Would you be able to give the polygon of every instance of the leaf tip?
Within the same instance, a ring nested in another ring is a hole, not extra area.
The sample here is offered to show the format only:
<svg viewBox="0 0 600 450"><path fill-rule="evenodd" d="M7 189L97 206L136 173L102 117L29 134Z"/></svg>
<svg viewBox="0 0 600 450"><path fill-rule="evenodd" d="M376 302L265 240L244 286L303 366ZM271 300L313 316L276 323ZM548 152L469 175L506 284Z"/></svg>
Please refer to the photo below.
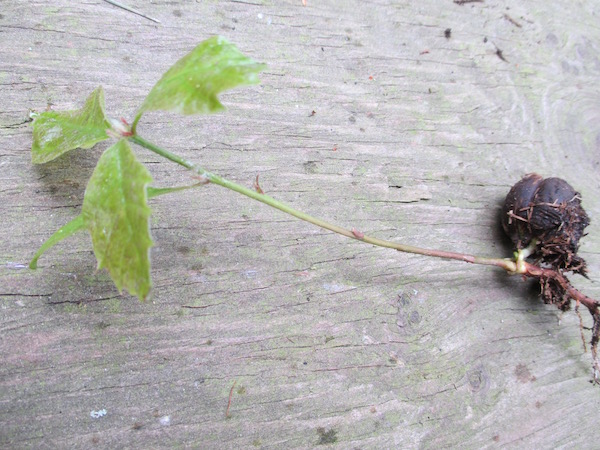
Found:
<svg viewBox="0 0 600 450"><path fill-rule="evenodd" d="M145 292L141 292L137 294L138 299L142 302L146 302L151 292L151 287L149 287L149 289Z"/></svg>

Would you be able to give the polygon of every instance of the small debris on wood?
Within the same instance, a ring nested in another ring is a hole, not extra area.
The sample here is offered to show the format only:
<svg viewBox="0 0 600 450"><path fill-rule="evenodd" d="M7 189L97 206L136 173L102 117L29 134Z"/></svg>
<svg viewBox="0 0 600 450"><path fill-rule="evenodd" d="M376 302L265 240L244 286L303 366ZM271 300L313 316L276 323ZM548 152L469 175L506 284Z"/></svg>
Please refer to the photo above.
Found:
<svg viewBox="0 0 600 450"><path fill-rule="evenodd" d="M505 62L508 62L508 60L504 57L503 52L493 41L492 43L496 49L495 53L498 58ZM484 38L484 43L485 43L489 40L486 38L488 37Z"/></svg>
<svg viewBox="0 0 600 450"><path fill-rule="evenodd" d="M318 427L316 431L319 437L317 444L322 445L332 444L336 443L338 439L337 436L337 432L333 429L326 430L326 429L322 427Z"/></svg>
<svg viewBox="0 0 600 450"><path fill-rule="evenodd" d="M420 55L428 54L431 52L429 51L431 50L427 49L422 51L421 50Z"/></svg>
<svg viewBox="0 0 600 450"><path fill-rule="evenodd" d="M311 117L315 115L316 113L315 109L314 111L313 109L309 115L309 117Z"/></svg>
<svg viewBox="0 0 600 450"><path fill-rule="evenodd" d="M159 424L163 426L169 426L171 423L171 419L169 415L166 415L159 418Z"/></svg>
<svg viewBox="0 0 600 450"><path fill-rule="evenodd" d="M447 28L446 30L445 28L444 35L446 39L450 39L451 37L452 32L451 28Z"/></svg>
<svg viewBox="0 0 600 450"><path fill-rule="evenodd" d="M507 62L508 62L506 58L503 55L503 54L502 50L496 47L496 51L495 53L502 61Z"/></svg>
<svg viewBox="0 0 600 450"><path fill-rule="evenodd" d="M454 3L458 5L462 5L470 3L483 3L483 0L454 0Z"/></svg>
<svg viewBox="0 0 600 450"><path fill-rule="evenodd" d="M140 16L156 23L160 23L160 21L159 20L146 15L139 11L126 5L125 5L113 0L103 0L108 3L132 13Z"/></svg>
<svg viewBox="0 0 600 450"><path fill-rule="evenodd" d="M95 419L103 417L107 414L107 410L105 409L100 409L102 410L95 411L91 411L90 413L90 417Z"/></svg>
<svg viewBox="0 0 600 450"><path fill-rule="evenodd" d="M230 408L232 400L233 393L237 380L235 380L230 390L228 402L226 410L225 416L227 419L231 417L230 412Z"/></svg>
<svg viewBox="0 0 600 450"><path fill-rule="evenodd" d="M504 17L504 18L514 25L519 28L522 28L522 25L515 20L507 14L505 12Z"/></svg>
<svg viewBox="0 0 600 450"><path fill-rule="evenodd" d="M255 179L254 181L254 185L253 185L256 192L257 192L260 194L264 194L264 192L262 188L260 187L259 182L259 174L257 174Z"/></svg>

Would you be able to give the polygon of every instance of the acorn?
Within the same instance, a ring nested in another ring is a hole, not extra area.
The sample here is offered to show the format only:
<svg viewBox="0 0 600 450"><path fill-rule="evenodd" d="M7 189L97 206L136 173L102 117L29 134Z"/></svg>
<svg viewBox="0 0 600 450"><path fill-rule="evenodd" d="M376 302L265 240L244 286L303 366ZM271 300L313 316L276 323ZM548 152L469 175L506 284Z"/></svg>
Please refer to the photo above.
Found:
<svg viewBox="0 0 600 450"><path fill-rule="evenodd" d="M586 263L577 253L580 238L585 235L584 231L590 220L581 205L581 196L565 180L558 178L546 178L534 173L526 175L510 189L502 209L502 226L518 251L530 247L531 257L555 269L560 269L585 275Z"/></svg>

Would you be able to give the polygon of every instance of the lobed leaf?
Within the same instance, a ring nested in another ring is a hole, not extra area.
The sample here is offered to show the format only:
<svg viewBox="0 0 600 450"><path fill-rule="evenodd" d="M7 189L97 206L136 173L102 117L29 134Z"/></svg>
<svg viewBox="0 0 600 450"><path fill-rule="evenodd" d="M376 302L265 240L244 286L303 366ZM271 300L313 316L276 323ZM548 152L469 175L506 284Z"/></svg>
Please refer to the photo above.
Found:
<svg viewBox="0 0 600 450"><path fill-rule="evenodd" d="M250 85L259 83L258 75L266 66L255 61L245 56L232 44L222 37L218 36L204 41L173 65L154 86L144 101L138 112L136 122L145 111L160 110L171 110L186 115L200 113L211 113L225 109L217 97L220 92L242 85Z"/></svg>
<svg viewBox="0 0 600 450"><path fill-rule="evenodd" d="M29 269L37 269L37 262L42 255L48 250L66 238L77 232L86 228L82 213L62 227L46 240L34 255L29 265ZM193 185L175 187L157 188L149 186L147 188L147 195L149 199L162 195L176 192L200 186L198 183Z"/></svg>
<svg viewBox="0 0 600 450"><path fill-rule="evenodd" d="M104 94L101 85L89 95L83 107L77 110L59 112L53 111L48 111L34 115L33 130L32 159L33 163L39 164L48 162L75 148L91 148L97 143L108 138L106 130L110 128L104 112Z"/></svg>
<svg viewBox="0 0 600 450"><path fill-rule="evenodd" d="M151 289L149 249L152 245L149 227L150 209L147 205L147 186L152 180L148 171L136 158L126 140L120 140L103 153L90 179L85 193L82 211L85 224L91 235L93 247L98 263L98 269L106 267L120 292L125 287L132 295L136 295L142 300L146 298Z"/></svg>

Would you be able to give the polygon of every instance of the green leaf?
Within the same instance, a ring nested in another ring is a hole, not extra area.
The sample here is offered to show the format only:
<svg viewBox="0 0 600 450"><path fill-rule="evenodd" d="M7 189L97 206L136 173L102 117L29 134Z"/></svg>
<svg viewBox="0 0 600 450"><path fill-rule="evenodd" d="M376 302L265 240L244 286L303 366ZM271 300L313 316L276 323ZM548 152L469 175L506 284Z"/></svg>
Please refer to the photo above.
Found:
<svg viewBox="0 0 600 450"><path fill-rule="evenodd" d="M38 250L32 259L29 265L29 269L37 269L37 262L42 255L49 249L57 244L64 239L81 230L84 230L86 226L82 213L62 227L46 240ZM148 199L162 195L176 192L196 187L201 185L201 183L185 186L158 188L147 186L147 193Z"/></svg>
<svg viewBox="0 0 600 450"><path fill-rule="evenodd" d="M37 261L44 252L55 245L59 242L75 233L76 232L85 228L84 220L82 215L80 215L66 224L58 230L49 238L48 238L35 254L29 265L29 269L37 269Z"/></svg>
<svg viewBox="0 0 600 450"><path fill-rule="evenodd" d="M38 164L48 162L75 148L91 148L97 143L108 138L106 131L111 127L105 116L104 109L104 95L101 85L90 94L82 108L77 110L60 112L48 111L34 115L33 129L32 162Z"/></svg>
<svg viewBox="0 0 600 450"><path fill-rule="evenodd" d="M147 205L147 186L152 180L148 171L136 158L126 140L121 140L103 153L90 179L85 193L82 211L85 224L91 235L94 250L98 263L98 269L106 267L120 292L125 287L132 295L136 295L142 300L146 298L151 288L149 250L152 245L149 228L150 209Z"/></svg>
<svg viewBox="0 0 600 450"><path fill-rule="evenodd" d="M225 109L216 96L221 92L242 85L250 85L259 83L258 75L266 66L255 61L245 56L232 44L222 37L213 37L201 43L172 66L153 87L140 108L135 123L145 111L160 110L172 110L182 114L211 113Z"/></svg>

